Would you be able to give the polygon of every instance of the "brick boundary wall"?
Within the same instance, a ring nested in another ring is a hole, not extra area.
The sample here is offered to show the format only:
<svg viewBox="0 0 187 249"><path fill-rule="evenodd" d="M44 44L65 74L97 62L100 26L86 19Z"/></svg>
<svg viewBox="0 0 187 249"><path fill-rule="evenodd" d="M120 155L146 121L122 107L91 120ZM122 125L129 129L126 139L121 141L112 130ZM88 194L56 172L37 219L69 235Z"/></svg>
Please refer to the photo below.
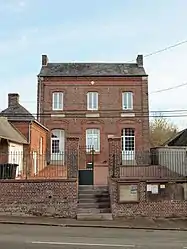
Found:
<svg viewBox="0 0 187 249"><path fill-rule="evenodd" d="M119 203L118 200L118 180L116 179L109 179L109 190L110 192L111 210L114 218L121 217L151 217L153 218L158 217L162 218L171 217L183 217L187 216L187 201L183 201L165 200L157 202L147 201L146 196L146 182L140 182L138 183L139 191L139 202L135 203Z"/></svg>
<svg viewBox="0 0 187 249"><path fill-rule="evenodd" d="M70 218L76 218L77 212L77 203L78 197L77 186L77 182L75 179L61 180L52 180L46 179L48 180L0 180L0 215L4 214L11 215L19 215L44 216L55 217Z"/></svg>

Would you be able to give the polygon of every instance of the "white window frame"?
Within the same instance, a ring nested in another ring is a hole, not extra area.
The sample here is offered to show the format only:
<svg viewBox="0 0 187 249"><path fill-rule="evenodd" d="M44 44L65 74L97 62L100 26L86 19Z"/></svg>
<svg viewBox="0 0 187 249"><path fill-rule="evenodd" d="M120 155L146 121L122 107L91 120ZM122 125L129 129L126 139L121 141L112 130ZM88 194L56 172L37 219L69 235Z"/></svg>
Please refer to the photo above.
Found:
<svg viewBox="0 0 187 249"><path fill-rule="evenodd" d="M62 92L53 92L52 103L52 109L55 110L63 110L63 105L64 93Z"/></svg>
<svg viewBox="0 0 187 249"><path fill-rule="evenodd" d="M53 133L56 137L51 136L51 160L54 161L60 161L64 162L64 156L65 150L64 152L65 146L65 131L62 129L54 129L51 131L51 135L53 135ZM53 141L58 141L59 149L57 152L53 152Z"/></svg>
<svg viewBox="0 0 187 249"><path fill-rule="evenodd" d="M87 95L87 110L98 110L98 92L88 92ZM94 103L95 101L96 99L96 103Z"/></svg>
<svg viewBox="0 0 187 249"><path fill-rule="evenodd" d="M129 92L123 92L122 95L122 109L125 110L133 110L133 92L127 91ZM129 104L130 101L130 106Z"/></svg>
<svg viewBox="0 0 187 249"><path fill-rule="evenodd" d="M96 153L99 153L100 151L100 129L96 128L88 128L90 129L86 129L86 151L89 152L90 152L92 148L93 148Z"/></svg>
<svg viewBox="0 0 187 249"><path fill-rule="evenodd" d="M39 144L39 152L41 156L43 153L43 137L40 137Z"/></svg>
<svg viewBox="0 0 187 249"><path fill-rule="evenodd" d="M123 135L122 136L123 145L122 148L122 160L134 160L135 158L135 138L136 140L135 132L134 128L126 128L122 130ZM131 148L127 150L125 147L127 146L125 146L126 144L126 140L130 138L133 138L134 142L134 146L131 150ZM125 134L127 129L132 129L134 133L132 136L131 134L129 135Z"/></svg>

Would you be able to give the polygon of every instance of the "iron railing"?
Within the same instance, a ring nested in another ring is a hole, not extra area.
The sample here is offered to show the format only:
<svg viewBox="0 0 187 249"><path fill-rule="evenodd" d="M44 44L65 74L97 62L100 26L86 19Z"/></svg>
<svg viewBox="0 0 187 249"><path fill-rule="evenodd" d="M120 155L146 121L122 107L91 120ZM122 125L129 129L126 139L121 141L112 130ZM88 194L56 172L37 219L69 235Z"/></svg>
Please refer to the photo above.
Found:
<svg viewBox="0 0 187 249"><path fill-rule="evenodd" d="M179 179L187 177L187 149L180 150L174 149L176 150L162 149L164 150L152 149L149 151L142 151L124 152L122 151L120 156L121 160L120 165L115 165L115 160L111 166L114 172L116 167L120 167L120 177L125 178L135 178L133 177L142 178L162 178ZM112 155L115 156L115 153Z"/></svg>
<svg viewBox="0 0 187 249"><path fill-rule="evenodd" d="M19 152L5 153L0 152L0 167L7 165L17 164L18 166L16 170L16 179L30 179L35 178L33 179L39 178L37 179L44 178L72 178L77 176L78 162L78 151L69 150L59 153L54 153L50 154L50 153L41 154L36 152L28 153ZM6 177L3 173L0 177L1 179L5 179ZM69 169L69 173L68 170L66 170Z"/></svg>

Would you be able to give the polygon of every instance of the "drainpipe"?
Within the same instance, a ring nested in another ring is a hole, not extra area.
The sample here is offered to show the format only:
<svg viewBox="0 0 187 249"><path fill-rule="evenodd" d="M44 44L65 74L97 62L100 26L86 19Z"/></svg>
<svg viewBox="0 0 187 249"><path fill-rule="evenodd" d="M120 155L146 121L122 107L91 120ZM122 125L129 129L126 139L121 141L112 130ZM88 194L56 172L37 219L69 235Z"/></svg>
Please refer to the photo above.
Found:
<svg viewBox="0 0 187 249"><path fill-rule="evenodd" d="M29 150L26 152L29 153L29 158L28 162L30 163L30 159L31 155L30 153L31 145L31 126L32 122L33 121L29 122L29 129L28 136L28 140L29 146L28 144ZM26 163L26 180L28 177L28 169L27 160ZM28 157L26 155L26 161Z"/></svg>

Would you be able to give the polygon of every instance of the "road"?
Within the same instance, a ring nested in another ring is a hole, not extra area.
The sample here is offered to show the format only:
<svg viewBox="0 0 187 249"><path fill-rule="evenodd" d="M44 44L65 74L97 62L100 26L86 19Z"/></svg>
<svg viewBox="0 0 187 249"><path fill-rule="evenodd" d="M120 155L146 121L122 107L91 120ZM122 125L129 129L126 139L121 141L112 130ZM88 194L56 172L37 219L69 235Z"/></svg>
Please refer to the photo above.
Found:
<svg viewBox="0 0 187 249"><path fill-rule="evenodd" d="M130 249L134 248L145 249L187 249L187 232L173 231L155 231L137 230L90 228L69 228L57 227L41 226L29 225L31 226L23 225L10 225L0 224L0 248L13 249L70 249L106 249L104 248L113 249L121 248Z"/></svg>

